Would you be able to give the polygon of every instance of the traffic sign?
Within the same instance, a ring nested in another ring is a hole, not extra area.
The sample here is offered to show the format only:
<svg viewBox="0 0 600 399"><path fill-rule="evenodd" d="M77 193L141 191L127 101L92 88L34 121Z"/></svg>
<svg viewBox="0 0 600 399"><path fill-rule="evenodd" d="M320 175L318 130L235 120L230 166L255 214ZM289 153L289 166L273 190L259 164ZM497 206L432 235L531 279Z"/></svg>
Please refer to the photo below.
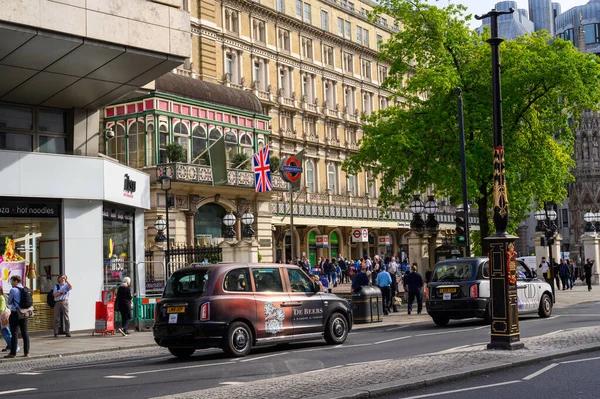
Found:
<svg viewBox="0 0 600 399"><path fill-rule="evenodd" d="M282 174L282 178L286 181L290 183L295 183L299 181L301 177L302 167L301 163L297 157L293 156L282 159L282 166L279 168Z"/></svg>

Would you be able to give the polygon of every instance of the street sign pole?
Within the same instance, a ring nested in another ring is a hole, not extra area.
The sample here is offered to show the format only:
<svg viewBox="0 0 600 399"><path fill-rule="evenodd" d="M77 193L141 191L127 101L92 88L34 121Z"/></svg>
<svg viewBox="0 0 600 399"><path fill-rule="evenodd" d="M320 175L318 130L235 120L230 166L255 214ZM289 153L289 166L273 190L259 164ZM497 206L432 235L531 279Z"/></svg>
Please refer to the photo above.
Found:
<svg viewBox="0 0 600 399"><path fill-rule="evenodd" d="M295 249L294 243L295 239L294 230L294 219L293 198L293 191L292 182L288 183L289 187L290 207L290 221L291 243L291 257L292 263L295 259L295 254L294 247Z"/></svg>

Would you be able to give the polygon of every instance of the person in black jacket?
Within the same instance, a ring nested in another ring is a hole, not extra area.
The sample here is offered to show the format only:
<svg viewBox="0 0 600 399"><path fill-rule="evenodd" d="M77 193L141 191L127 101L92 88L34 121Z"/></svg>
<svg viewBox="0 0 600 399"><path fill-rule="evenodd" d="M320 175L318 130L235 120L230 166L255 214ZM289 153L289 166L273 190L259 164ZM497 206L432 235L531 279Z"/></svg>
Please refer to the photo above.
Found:
<svg viewBox="0 0 600 399"><path fill-rule="evenodd" d="M592 291L592 285L591 281L593 268L594 260L587 259L587 262L584 264L585 280L588 287L588 291Z"/></svg>
<svg viewBox="0 0 600 399"><path fill-rule="evenodd" d="M417 271L417 266L415 263L412 268L412 272L406 274L404 281L405 287L405 291L408 291L409 295L408 304L408 314L410 315L412 310L412 306L415 299L417 300L417 313L421 315L422 309L422 297L421 292L423 285L423 280L421 275Z"/></svg>
<svg viewBox="0 0 600 399"><path fill-rule="evenodd" d="M122 327L117 330L124 336L129 336L128 328L131 318L131 310L132 296L130 287L131 283L131 279L129 277L125 277L122 284L117 291L116 303L119 313L120 311L122 322Z"/></svg>
<svg viewBox="0 0 600 399"><path fill-rule="evenodd" d="M365 266L362 266L360 271L354 278L352 282L352 291L355 292L359 292L362 288L364 286L368 286L369 284L369 279L365 272L366 269Z"/></svg>

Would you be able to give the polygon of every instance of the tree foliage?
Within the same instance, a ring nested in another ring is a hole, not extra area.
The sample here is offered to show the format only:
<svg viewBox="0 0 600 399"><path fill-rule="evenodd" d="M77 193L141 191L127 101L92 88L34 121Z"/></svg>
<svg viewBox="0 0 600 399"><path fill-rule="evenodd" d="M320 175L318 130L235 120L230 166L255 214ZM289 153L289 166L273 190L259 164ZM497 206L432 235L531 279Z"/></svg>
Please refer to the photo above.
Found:
<svg viewBox="0 0 600 399"><path fill-rule="evenodd" d="M372 170L380 179L380 205L385 207L398 203L405 205L413 194L434 185L437 194L449 196L456 203L461 197L460 163L456 87L461 87L463 92L468 186L468 197L477 203L482 237L489 236L493 182L492 146L493 142L491 77L491 51L487 31L480 36L466 25L471 16L464 17L465 8L459 4L441 8L429 5L420 0L383 0L376 12L388 14L397 20L401 28L381 49L381 59L390 64L389 76L382 86L392 92L399 104L375 114L365 128L359 151L348 159L343 167L352 175L362 170ZM535 202L560 201L567 196L566 184L572 180L574 136L573 130L583 109L595 109L600 99L600 67L595 56L579 52L570 42L552 38L543 31L500 44L506 173L511 220L509 228L513 233Z"/></svg>

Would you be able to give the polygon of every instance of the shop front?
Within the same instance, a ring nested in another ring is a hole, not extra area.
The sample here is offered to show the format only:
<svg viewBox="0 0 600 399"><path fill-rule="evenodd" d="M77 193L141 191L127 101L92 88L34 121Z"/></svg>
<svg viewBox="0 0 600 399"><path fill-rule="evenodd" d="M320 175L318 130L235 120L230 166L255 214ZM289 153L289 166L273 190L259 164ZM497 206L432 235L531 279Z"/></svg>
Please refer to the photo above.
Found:
<svg viewBox="0 0 600 399"><path fill-rule="evenodd" d="M8 151L0 151L0 179L5 182L0 199L0 277L4 292L10 289L10 276L18 273L33 292L36 315L29 323L32 332L52 329L52 310L46 304L46 293L52 290L61 274L67 274L74 287L70 295L71 330L91 330L94 326L95 302L101 299L101 290L116 288L124 276L130 276L134 282L141 281L138 277L143 268L137 265L144 260L144 239L143 210L149 208L149 176L106 159ZM144 286L137 291L142 295Z"/></svg>

